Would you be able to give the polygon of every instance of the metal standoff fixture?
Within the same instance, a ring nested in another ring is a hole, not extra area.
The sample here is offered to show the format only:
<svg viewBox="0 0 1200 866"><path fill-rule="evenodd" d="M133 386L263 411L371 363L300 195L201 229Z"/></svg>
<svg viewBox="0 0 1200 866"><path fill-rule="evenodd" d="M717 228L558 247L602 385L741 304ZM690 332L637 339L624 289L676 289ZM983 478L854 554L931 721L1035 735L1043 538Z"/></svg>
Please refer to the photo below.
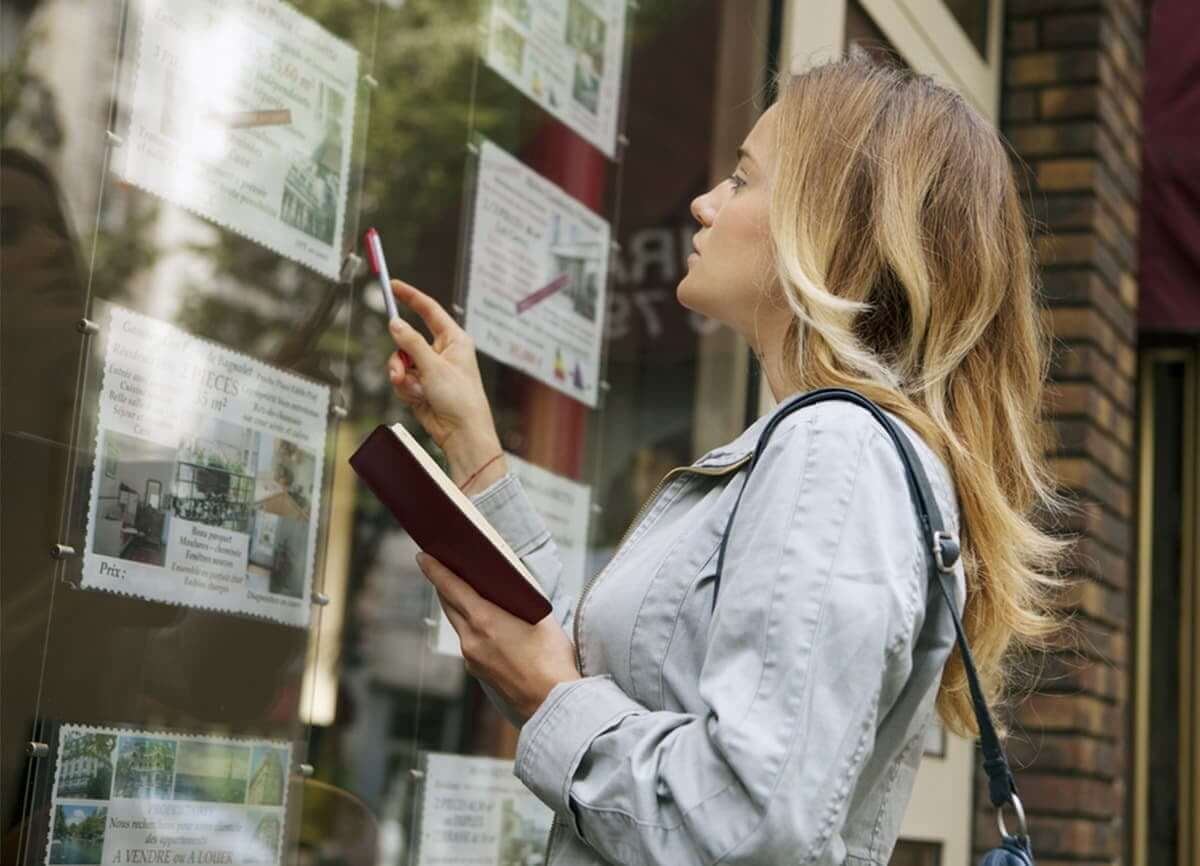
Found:
<svg viewBox="0 0 1200 866"><path fill-rule="evenodd" d="M341 283L351 283L357 275L363 259L354 252L349 252L343 261L339 277Z"/></svg>

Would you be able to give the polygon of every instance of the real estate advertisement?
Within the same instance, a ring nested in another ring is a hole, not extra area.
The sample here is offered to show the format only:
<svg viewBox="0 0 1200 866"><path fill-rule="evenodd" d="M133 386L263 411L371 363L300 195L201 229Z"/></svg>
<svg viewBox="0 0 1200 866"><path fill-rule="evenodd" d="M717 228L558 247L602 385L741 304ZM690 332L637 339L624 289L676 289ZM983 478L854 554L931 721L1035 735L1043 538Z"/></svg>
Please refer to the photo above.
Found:
<svg viewBox="0 0 1200 866"><path fill-rule="evenodd" d="M308 624L330 394L329 388L190 335L166 323L114 306L105 323L106 345L81 586L196 607L253 614L300 627Z"/></svg>
<svg viewBox="0 0 1200 866"><path fill-rule="evenodd" d="M334 279L341 264L358 70L358 52L289 5L277 0L175 0L144 3L136 38L136 64L127 137L115 167L125 179Z"/></svg>
<svg viewBox="0 0 1200 866"><path fill-rule="evenodd" d="M615 154L624 55L626 0L493 0L486 38L481 54L488 66L612 159Z"/></svg>
<svg viewBox="0 0 1200 866"><path fill-rule="evenodd" d="M593 407L597 406L611 236L608 222L491 142L481 140L469 251L465 327L475 340L478 349Z"/></svg>
<svg viewBox="0 0 1200 866"><path fill-rule="evenodd" d="M505 458L510 471L520 482L531 503L545 522L557 548L562 567L559 578L567 595L577 597L584 583L588 551L587 546L591 499L591 488L506 453ZM443 655L461 656L458 636L443 610L439 606L439 620L434 639L434 651Z"/></svg>
<svg viewBox="0 0 1200 866"><path fill-rule="evenodd" d="M128 864L279 864L286 811L287 784L291 763L291 745L283 741L234 739L65 724L60 730L45 860L46 866L124 866Z"/></svg>
<svg viewBox="0 0 1200 866"><path fill-rule="evenodd" d="M513 774L513 761L439 753L425 753L423 760L424 773L415 866L522 866L543 861L553 815Z"/></svg>

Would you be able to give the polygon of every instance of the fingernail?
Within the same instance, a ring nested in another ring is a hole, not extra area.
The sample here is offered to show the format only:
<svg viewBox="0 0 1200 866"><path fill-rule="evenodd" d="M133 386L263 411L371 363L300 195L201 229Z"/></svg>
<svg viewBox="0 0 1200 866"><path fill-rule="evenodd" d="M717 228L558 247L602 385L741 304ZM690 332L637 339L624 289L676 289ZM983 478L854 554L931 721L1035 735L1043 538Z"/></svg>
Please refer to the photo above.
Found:
<svg viewBox="0 0 1200 866"><path fill-rule="evenodd" d="M424 569L427 558L427 555L422 552L418 552L415 557L416 561L421 568Z"/></svg>

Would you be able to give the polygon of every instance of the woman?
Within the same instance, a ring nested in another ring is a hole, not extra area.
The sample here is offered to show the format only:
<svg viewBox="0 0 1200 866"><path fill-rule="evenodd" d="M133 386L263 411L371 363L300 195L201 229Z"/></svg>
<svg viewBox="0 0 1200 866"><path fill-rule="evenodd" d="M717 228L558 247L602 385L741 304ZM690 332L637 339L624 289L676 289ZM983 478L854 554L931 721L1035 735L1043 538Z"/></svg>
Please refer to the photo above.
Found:
<svg viewBox="0 0 1200 866"><path fill-rule="evenodd" d="M774 433L745 491L725 555L721 589L714 608L713 581L718 545L766 416L731 443L668 475L606 568L577 602L559 590L555 545L504 464L469 339L436 303L406 284L395 293L431 326L433 345L402 322L391 333L416 366L390 360L391 382L451 460L452 473L543 584L557 613L532 627L485 601L439 563L419 557L459 635L468 667L521 728L514 773L557 813L549 864L886 863L894 846L934 707L950 728L967 733L974 725L948 609L926 585L926 554L898 454L878 423L857 405L829 401L789 415ZM1047 359L1025 222L1007 156L994 130L956 94L908 72L851 60L821 66L791 80L745 140L734 174L692 203L698 228L679 302L734 327L752 345L776 399L826 385L853 388L883 406L913 440L950 531L961 535L964 554L955 572L957 598L973 651L991 694L1001 692L1005 649L1037 642L1053 625L1046 603L1063 543L1036 529L1028 515L1035 506L1059 509L1042 458L1038 413Z"/></svg>

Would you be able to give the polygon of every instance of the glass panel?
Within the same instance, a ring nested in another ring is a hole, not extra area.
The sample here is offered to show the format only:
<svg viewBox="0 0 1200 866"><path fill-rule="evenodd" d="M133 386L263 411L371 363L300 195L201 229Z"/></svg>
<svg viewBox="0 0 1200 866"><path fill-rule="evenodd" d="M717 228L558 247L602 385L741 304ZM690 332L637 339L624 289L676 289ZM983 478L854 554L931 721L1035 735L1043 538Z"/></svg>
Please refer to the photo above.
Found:
<svg viewBox="0 0 1200 866"><path fill-rule="evenodd" d="M322 588L337 407L345 371L352 295L338 276L357 231L362 161L377 10L370 4L129 0L80 8L36 2L4 5L3 252L3 463L3 553L4 775L0 777L5 863L94 862L96 854L134 846L145 856L212 862L280 862L297 840L311 708L301 705L301 682L322 614L309 595Z"/></svg>
<svg viewBox="0 0 1200 866"><path fill-rule="evenodd" d="M532 859L545 844L546 816L510 776L516 734L463 669L429 585L413 564L414 544L346 466L345 458L377 423L402 421L429 442L392 393L382 366L392 349L376 281L350 259L368 222L380 231L393 273L424 288L473 327L467 308L480 290L470 277L485 140L572 202L608 227L615 248L584 249L595 237L563 220L525 301L566 307L600 336L542 370L491 347L478 357L504 449L580 581L602 566L655 482L669 467L690 462L710 433L702 418L742 413L715 411L700 385L703 367L744 369L746 346L674 299L693 233L689 202L732 165L733 153L713 155L721 63L766 55L765 35L716 0L569 3L561 25L565 75L528 75L538 5L520 0L295 0L134 0L113 4L4 4L4 147L2 364L3 707L0 794L6 864L89 860L153 832L185 836L172 809L194 820L203 802L222 820L197 847L270 863L299 857L405 863L437 819L435 786L472 784L493 805L505 857ZM718 35L737 16L742 46L729 56ZM741 107L755 96L750 85L720 97ZM164 843L174 856L191 842Z"/></svg>

